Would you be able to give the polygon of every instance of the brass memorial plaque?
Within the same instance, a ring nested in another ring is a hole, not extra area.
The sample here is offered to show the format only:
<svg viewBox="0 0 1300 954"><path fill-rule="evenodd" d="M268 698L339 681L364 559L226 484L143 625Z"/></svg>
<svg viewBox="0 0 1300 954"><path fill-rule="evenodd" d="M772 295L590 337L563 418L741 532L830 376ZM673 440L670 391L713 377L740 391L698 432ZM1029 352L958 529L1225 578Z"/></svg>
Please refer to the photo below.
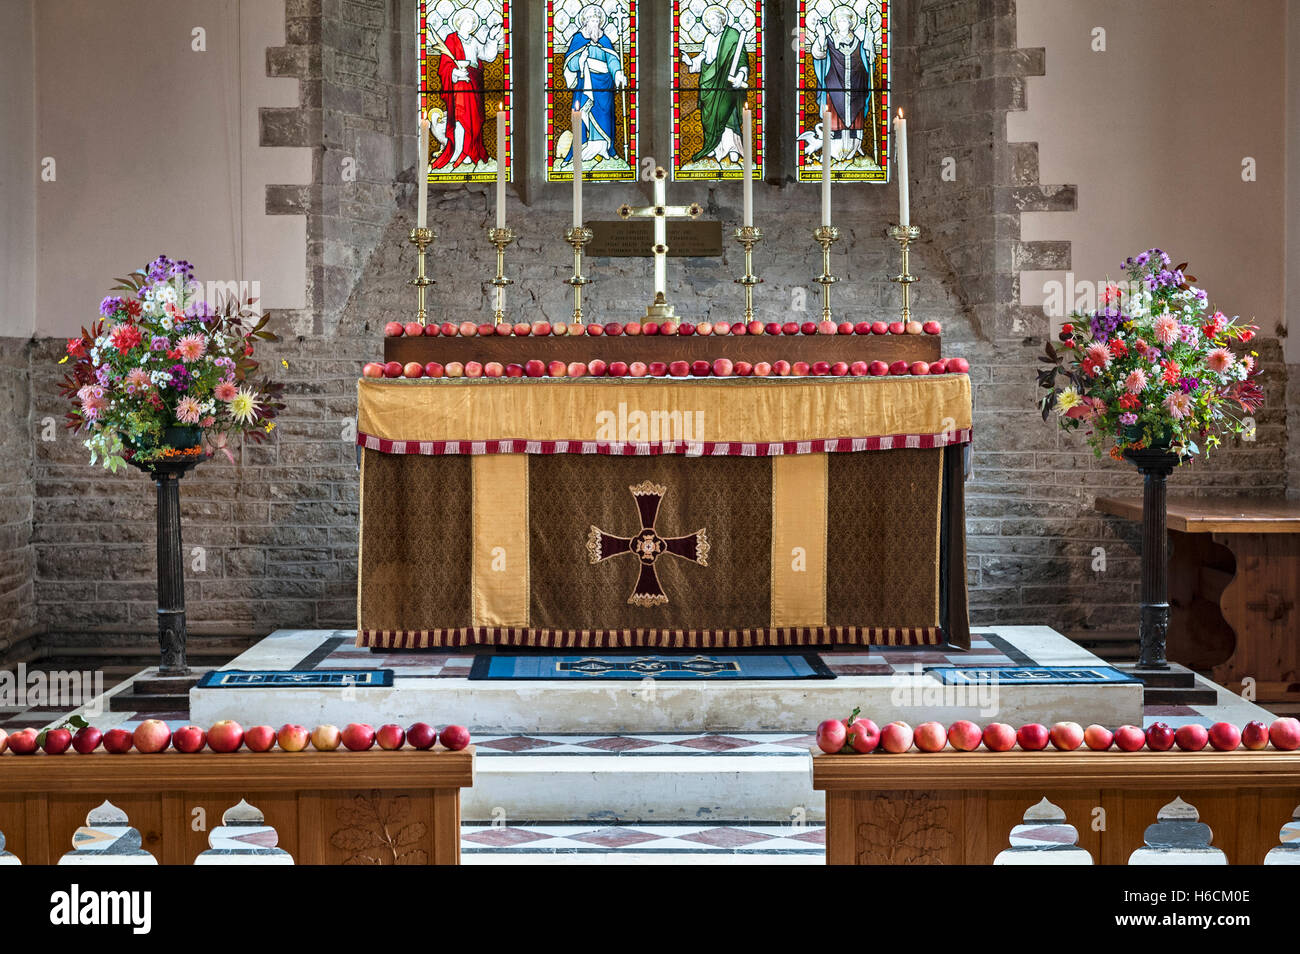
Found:
<svg viewBox="0 0 1300 954"><path fill-rule="evenodd" d="M587 256L628 257L653 257L654 231L653 218L627 220L593 221L585 223L593 232L593 238L584 251ZM718 257L722 255L722 230L720 221L680 220L668 220L667 225L668 257Z"/></svg>

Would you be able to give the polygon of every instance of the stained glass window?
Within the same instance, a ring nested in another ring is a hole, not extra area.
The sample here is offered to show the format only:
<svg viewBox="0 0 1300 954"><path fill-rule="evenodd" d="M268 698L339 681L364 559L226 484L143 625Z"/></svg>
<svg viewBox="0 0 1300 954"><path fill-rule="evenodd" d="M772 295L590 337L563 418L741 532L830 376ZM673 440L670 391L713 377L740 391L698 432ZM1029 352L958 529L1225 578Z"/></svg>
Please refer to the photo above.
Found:
<svg viewBox="0 0 1300 954"><path fill-rule="evenodd" d="M672 113L673 117L673 173L675 179L741 179L743 174L743 107L747 102L753 113L754 178L761 179L764 150L763 93L763 0L674 0L672 17L673 65Z"/></svg>
<svg viewBox="0 0 1300 954"><path fill-rule="evenodd" d="M510 0L419 0L420 114L430 119L428 182L433 183L495 180L498 161L505 161L508 175L511 171L510 128L512 115L511 70ZM497 109L504 109L507 128L505 157L497 156Z"/></svg>
<svg viewBox="0 0 1300 954"><path fill-rule="evenodd" d="M547 179L554 181L572 181L573 133L570 114L574 108L581 110L583 172L585 181L635 180L637 169L637 0L547 0L547 52L546 103Z"/></svg>
<svg viewBox="0 0 1300 954"><path fill-rule="evenodd" d="M798 180L817 181L821 179L823 137L830 136L832 181L888 181L889 173L890 127L889 122L889 0L799 0L798 147ZM822 110L830 106L829 129L822 120Z"/></svg>

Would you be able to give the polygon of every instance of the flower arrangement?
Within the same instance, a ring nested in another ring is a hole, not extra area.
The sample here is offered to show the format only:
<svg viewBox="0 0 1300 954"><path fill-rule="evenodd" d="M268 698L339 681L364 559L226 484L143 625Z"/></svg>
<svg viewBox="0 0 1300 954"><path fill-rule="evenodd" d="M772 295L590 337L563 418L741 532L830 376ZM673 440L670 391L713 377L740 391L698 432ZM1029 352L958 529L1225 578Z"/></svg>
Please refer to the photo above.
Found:
<svg viewBox="0 0 1300 954"><path fill-rule="evenodd" d="M273 430L282 386L256 377L259 366L253 359L254 342L277 340L265 327L269 319L253 311L254 298L244 301L228 296L214 307L203 299L191 264L161 256L122 280L100 304L100 319L69 341L60 364L72 363L60 390L75 406L67 415L69 429L90 433L85 443L92 460L115 472L127 461L146 467L155 462L204 457L203 441L233 459L226 445L230 434L261 442Z"/></svg>
<svg viewBox="0 0 1300 954"><path fill-rule="evenodd" d="M1235 354L1230 346L1250 342L1259 328L1210 310L1207 293L1189 283L1196 281L1160 249L1150 249L1122 263L1130 279L1129 291L1110 283L1102 296L1102 307L1089 315L1076 313L1060 332L1061 350L1048 341L1037 382L1049 392L1039 403L1045 421L1054 411L1063 429L1089 428L1086 438L1099 457L1109 444L1109 456L1120 461L1126 451L1164 447L1184 458L1219 445L1223 433L1241 434L1254 427L1248 419L1263 403L1263 394L1255 379L1261 369L1257 353Z"/></svg>

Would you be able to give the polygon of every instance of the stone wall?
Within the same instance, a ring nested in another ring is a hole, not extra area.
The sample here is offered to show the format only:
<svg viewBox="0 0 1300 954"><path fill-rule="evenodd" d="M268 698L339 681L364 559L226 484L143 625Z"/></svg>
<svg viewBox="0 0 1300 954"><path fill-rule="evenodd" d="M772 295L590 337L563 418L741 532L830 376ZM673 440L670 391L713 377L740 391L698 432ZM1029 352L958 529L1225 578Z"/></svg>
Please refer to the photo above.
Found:
<svg viewBox="0 0 1300 954"><path fill-rule="evenodd" d="M315 185L268 188L270 211L308 216L309 309L278 316L284 336L266 362L287 385L287 408L270 443L237 451L237 464L213 459L184 480L182 492L192 633L260 635L280 626L352 626L355 608L357 476L350 429L359 364L381 354L381 324L412 312L413 253L404 239L414 220L414 135L404 117L414 114L413 0L286 0L286 46L267 51L268 73L300 79L301 107L262 110L262 143L314 148ZM971 359L976 407L974 474L968 488L969 573L975 622L1046 623L1068 630L1133 623L1136 598L1135 528L1091 512L1097 492L1137 490L1137 476L1040 421L1034 369L1049 324L1041 311L1020 306L1019 269L1069 267L1068 244L1020 241L1020 211L1072 208L1073 187L1039 183L1035 144L1006 142L1006 114L1025 105L1025 78L1050 68L1042 51L1016 48L1014 0L912 0L895 9L894 99L909 108L915 220L925 231L914 261L916 311L945 323L945 350ZM31 545L0 566L0 596L14 592L20 625L27 592L51 639L153 638L153 491L139 473L111 476L87 466L81 442L63 433L55 442L36 442L30 481L13 492L35 497ZM896 213L895 186L836 189L836 218L845 234L834 255L836 313L873 319L897 313L897 249L883 235ZM755 306L764 319L815 306L820 258L811 241L816 187L790 184L777 172L756 195L756 215L767 236L754 257L762 278ZM568 188L523 181L528 206L512 197L509 218L522 237L509 256L511 314L560 318L570 309L569 258L558 241L568 213ZM489 194L482 186L432 191L429 213L440 234L432 258L434 314L462 318L487 311ZM1272 406L1260 415L1257 442L1229 449L1177 476L1182 489L1285 489L1285 376L1276 342L1263 342ZM672 261L669 294L692 318L734 316L739 308L737 250L729 246L722 260ZM595 319L627 319L645 307L652 279L646 260L594 258L586 298ZM55 386L61 342L45 340L30 353L34 415L62 417ZM739 187L673 186L669 201L699 201L729 228L739 219ZM648 196L643 187L614 185L587 193L590 216ZM22 544L22 506L2 526ZM956 181L939 178L944 157L953 157ZM1097 546L1106 550L1106 571L1093 570ZM21 388L9 397L22 413ZM23 574L24 551L35 567Z"/></svg>
<svg viewBox="0 0 1300 954"><path fill-rule="evenodd" d="M12 652L37 631L33 549L31 544L34 487L32 470L34 427L31 411L31 382L29 372L29 342L24 339L0 338L0 460L5 464L0 470L0 658Z"/></svg>

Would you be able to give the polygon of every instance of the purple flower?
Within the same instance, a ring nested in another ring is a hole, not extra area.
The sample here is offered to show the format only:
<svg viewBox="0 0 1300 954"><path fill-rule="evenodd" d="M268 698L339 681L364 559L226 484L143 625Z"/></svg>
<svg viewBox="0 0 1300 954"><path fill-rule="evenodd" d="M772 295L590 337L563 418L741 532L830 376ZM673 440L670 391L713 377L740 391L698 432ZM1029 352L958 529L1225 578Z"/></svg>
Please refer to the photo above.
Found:
<svg viewBox="0 0 1300 954"><path fill-rule="evenodd" d="M118 296L107 296L101 302L99 309L99 313L105 317L110 317L125 306L125 300Z"/></svg>
<svg viewBox="0 0 1300 954"><path fill-rule="evenodd" d="M1120 423L1126 426L1131 426L1136 424L1138 420L1137 414L1131 412L1127 412L1119 416Z"/></svg>
<svg viewBox="0 0 1300 954"><path fill-rule="evenodd" d="M1119 310L1112 311L1108 309L1101 311L1095 312L1090 319L1090 327L1093 340L1107 341L1114 336L1116 331L1128 318Z"/></svg>
<svg viewBox="0 0 1300 954"><path fill-rule="evenodd" d="M1150 255L1146 252L1142 252L1134 259L1135 263L1140 266L1145 266L1150 261Z"/></svg>
<svg viewBox="0 0 1300 954"><path fill-rule="evenodd" d="M109 382L109 367L106 365L102 365L97 368L95 373L98 383L102 386L107 386Z"/></svg>
<svg viewBox="0 0 1300 954"><path fill-rule="evenodd" d="M1190 393L1196 390L1201 385L1198 378L1184 377L1179 380L1179 386L1184 393Z"/></svg>
<svg viewBox="0 0 1300 954"><path fill-rule="evenodd" d="M170 341L168 337L164 336L154 336L151 338L150 351L165 351L169 349L170 345Z"/></svg>

